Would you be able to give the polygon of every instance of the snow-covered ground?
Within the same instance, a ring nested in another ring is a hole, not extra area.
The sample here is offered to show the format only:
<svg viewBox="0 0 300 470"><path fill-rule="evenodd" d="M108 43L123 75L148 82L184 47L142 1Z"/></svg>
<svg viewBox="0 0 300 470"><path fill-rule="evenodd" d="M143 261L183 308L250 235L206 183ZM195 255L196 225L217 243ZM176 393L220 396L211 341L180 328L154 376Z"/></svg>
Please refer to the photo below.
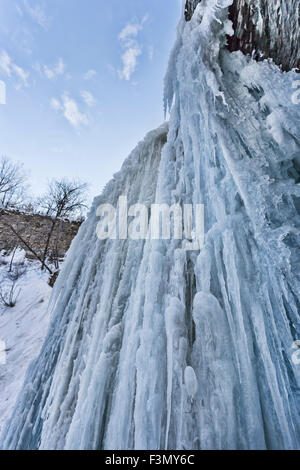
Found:
<svg viewBox="0 0 300 470"><path fill-rule="evenodd" d="M9 308L0 304L0 435L6 421L11 415L17 396L21 390L27 368L32 360L38 355L47 331L49 316L47 308L51 290L47 283L48 278L47 274L41 272L39 263L25 260L23 251L19 249L14 258L14 263L23 263L26 270L24 274L17 282L16 293L20 292L15 307ZM0 290L5 291L11 281L7 281L7 274L11 257L0 254Z"/></svg>

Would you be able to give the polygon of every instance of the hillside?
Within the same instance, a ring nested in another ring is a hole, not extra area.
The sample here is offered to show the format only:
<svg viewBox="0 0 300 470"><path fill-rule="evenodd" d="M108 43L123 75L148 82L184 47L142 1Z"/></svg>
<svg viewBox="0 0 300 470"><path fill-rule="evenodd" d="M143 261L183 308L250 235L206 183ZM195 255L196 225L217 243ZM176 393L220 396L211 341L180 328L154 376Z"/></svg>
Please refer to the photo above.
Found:
<svg viewBox="0 0 300 470"><path fill-rule="evenodd" d="M51 217L40 214L28 214L16 211L6 211L0 217L0 251L3 250L10 252L15 246L19 246L26 251L26 256L30 259L34 258L33 254L28 248L13 232L9 226L12 226L14 229L37 254L42 255L52 221ZM49 252L57 250L59 257L63 258L68 249L80 226L80 222L76 222L67 220L60 220L55 229L50 243Z"/></svg>

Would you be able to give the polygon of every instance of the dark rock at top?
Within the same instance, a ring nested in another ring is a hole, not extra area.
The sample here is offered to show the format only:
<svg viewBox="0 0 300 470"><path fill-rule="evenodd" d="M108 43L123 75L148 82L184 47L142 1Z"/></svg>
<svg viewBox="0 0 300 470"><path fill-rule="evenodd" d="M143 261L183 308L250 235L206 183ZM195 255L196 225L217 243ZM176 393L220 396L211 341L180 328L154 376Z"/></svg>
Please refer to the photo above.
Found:
<svg viewBox="0 0 300 470"><path fill-rule="evenodd" d="M234 0L233 4L229 8L229 17L233 23L234 35L228 38L228 47L230 51L235 51L239 50L246 54L252 55L257 60L261 60L270 58L285 71L300 67L300 11L299 0ZM185 17L187 22L191 19L196 7L202 0L186 0Z"/></svg>
<svg viewBox="0 0 300 470"><path fill-rule="evenodd" d="M196 7L201 0L186 0L185 13L185 17L186 21L190 21L192 17Z"/></svg>

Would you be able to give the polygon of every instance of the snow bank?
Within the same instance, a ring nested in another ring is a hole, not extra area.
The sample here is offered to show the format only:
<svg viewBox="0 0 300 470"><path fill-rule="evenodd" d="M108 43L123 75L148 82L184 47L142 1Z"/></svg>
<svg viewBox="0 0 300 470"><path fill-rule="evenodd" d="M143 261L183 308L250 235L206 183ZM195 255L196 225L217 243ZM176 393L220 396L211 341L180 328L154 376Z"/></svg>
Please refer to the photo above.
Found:
<svg viewBox="0 0 300 470"><path fill-rule="evenodd" d="M14 263L19 263L24 262L26 272L18 282L16 291L20 291L15 308L10 308L0 307L0 339L5 345L5 363L0 364L0 433L1 433L7 420L11 414L17 398L22 389L26 371L30 363L39 353L47 331L49 320L49 314L47 309L50 293L52 289L47 285L47 275L40 272L40 267L38 263L26 261L23 250L17 250L14 259ZM5 277L10 261L10 256L1 256L1 263L8 263L0 265L0 286L3 287L6 282Z"/></svg>

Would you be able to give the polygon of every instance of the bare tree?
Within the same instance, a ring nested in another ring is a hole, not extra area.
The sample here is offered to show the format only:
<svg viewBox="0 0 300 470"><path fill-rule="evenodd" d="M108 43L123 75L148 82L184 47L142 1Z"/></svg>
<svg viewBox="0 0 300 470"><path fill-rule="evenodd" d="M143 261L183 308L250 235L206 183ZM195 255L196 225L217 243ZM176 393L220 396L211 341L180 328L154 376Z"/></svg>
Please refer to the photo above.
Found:
<svg viewBox="0 0 300 470"><path fill-rule="evenodd" d="M5 307L9 308L13 308L16 304L16 303L21 291L20 288L17 293L16 291L16 281L12 281L10 286L4 293L2 287L0 287L0 304L1 304Z"/></svg>
<svg viewBox="0 0 300 470"><path fill-rule="evenodd" d="M65 178L59 180L55 179L50 182L46 194L39 199L39 206L45 214L51 217L51 223L42 258L42 269L46 268L46 259L48 255L50 243L56 227L61 225L57 223L63 219L78 219L86 208L87 191L88 185L77 179L73 179L69 180ZM56 237L60 237L58 233Z"/></svg>
<svg viewBox="0 0 300 470"><path fill-rule="evenodd" d="M18 247L16 247L13 252L9 266L9 268L6 274L5 278L1 284L0 289L0 305L6 307L13 308L16 304L18 297L22 289L18 287L19 283L19 280L23 277L26 272L26 267L23 261L14 263L15 254Z"/></svg>
<svg viewBox="0 0 300 470"><path fill-rule="evenodd" d="M21 164L13 163L8 157L2 156L0 160L0 209L2 210L16 208L23 204L27 196L27 192L26 177Z"/></svg>
<svg viewBox="0 0 300 470"><path fill-rule="evenodd" d="M77 179L64 179L55 179L49 182L46 193L32 204L27 205L23 203L22 208L28 213L34 213L39 209L41 213L49 217L49 229L47 234L45 243L42 247L42 253L32 245L31 241L24 237L18 227L13 226L4 216L2 223L11 230L21 243L41 264L41 270L46 269L50 275L50 285L53 285L59 272L59 242L63 226L63 220L66 219L82 222L84 213L87 207L85 203L87 198L87 193L88 185ZM2 159L3 174L6 178L0 176L0 196L1 197L1 188L3 188L3 194L21 188L24 181L21 177L22 173L18 171L19 167L15 167L8 159ZM4 202L7 208L11 208L8 204L8 196L4 195ZM5 213L5 209L0 206L0 215ZM47 260L49 259L54 265L54 270ZM3 294L0 300L3 304ZM15 179L17 184L12 183Z"/></svg>
<svg viewBox="0 0 300 470"><path fill-rule="evenodd" d="M45 269L46 268L50 275L53 275L51 268L44 263L43 262L43 260L39 255L35 249L31 246L30 241L26 241L18 231L18 230L14 228L11 224L7 223L4 224L14 233L14 234L19 240L32 254L37 260L41 262L42 266L44 264Z"/></svg>

